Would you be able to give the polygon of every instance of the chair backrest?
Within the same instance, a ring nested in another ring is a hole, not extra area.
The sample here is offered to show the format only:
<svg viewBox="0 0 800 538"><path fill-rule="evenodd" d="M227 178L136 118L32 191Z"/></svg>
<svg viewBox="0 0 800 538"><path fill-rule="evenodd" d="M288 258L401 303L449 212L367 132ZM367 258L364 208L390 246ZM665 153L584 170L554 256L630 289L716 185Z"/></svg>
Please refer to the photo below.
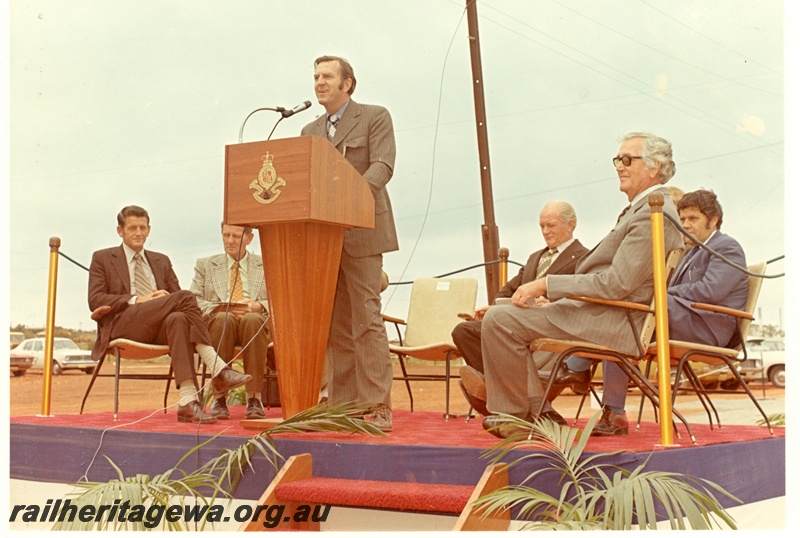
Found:
<svg viewBox="0 0 800 538"><path fill-rule="evenodd" d="M653 340L656 323L656 319L654 314L648 314L646 318L639 336L640 348L645 351ZM666 283L669 283L672 276L686 250L682 248L670 251L666 256L665 265L665 273ZM651 311L655 312L655 295L650 306Z"/></svg>
<svg viewBox="0 0 800 538"><path fill-rule="evenodd" d="M476 278L421 278L413 281L405 333L403 344L408 347L427 345L435 343L452 343L451 333L454 327L462 321L457 315L462 312L473 314L477 293L478 282Z"/></svg>
<svg viewBox="0 0 800 538"><path fill-rule="evenodd" d="M755 310L763 280L763 278L750 275L748 277L748 290L744 310L746 312L752 316ZM737 318L738 327L741 338L746 338L752 321L751 319ZM748 270L752 273L763 275L766 271L767 262L762 262L748 266ZM738 346L741 347L741 341Z"/></svg>

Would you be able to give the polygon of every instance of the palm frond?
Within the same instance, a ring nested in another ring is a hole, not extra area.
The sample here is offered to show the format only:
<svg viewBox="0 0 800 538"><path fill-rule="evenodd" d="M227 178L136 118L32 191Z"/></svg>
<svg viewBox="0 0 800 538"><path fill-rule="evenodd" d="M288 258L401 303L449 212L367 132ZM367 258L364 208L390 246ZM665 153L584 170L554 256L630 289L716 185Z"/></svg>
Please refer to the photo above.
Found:
<svg viewBox="0 0 800 538"><path fill-rule="evenodd" d="M584 451L593 427L599 417L599 413L590 419L583 431L547 421L526 422L513 416L503 415L511 424L530 432L527 439L506 439L484 453L493 463L506 459L517 449L526 449L508 465L512 466L534 459L544 460L544 466L533 471L518 485L504 487L475 501L477 507L488 512L504 509L518 509L520 519L534 519L522 528L531 530L607 529L614 530L655 529L659 520L666 518L671 529L685 529L686 525L695 530L726 526L735 530L736 523L716 498L722 496L741 502L718 485L705 479L661 471L644 471L647 461L630 471L607 462L620 452L585 455ZM547 477L550 484L561 484L558 499L529 485L542 480L548 472L558 478Z"/></svg>
<svg viewBox="0 0 800 538"><path fill-rule="evenodd" d="M106 458L117 477L105 482L79 482L74 484L73 504L79 507L121 504L127 501L132 506L162 506L176 505L185 506L188 502L199 503L209 506L220 496L230 498L235 491L241 478L248 470L254 471L253 458L256 454L262 455L277 471L283 458L275 446L273 435L292 432L335 432L355 434L386 435L382 431L361 418L368 409L364 406L346 404L335 406L319 406L313 407L259 433L234 449L223 449L218 456L206 462L193 471L188 472L182 467L189 458L214 441L220 434L215 435L188 450L174 466L162 473L152 476L140 474L125 478L123 471L110 458ZM54 523L54 530L151 530L144 522L118 521L108 521L101 518L97 522L66 521ZM165 518L160 522L170 530L188 530L188 523L180 520L173 522Z"/></svg>

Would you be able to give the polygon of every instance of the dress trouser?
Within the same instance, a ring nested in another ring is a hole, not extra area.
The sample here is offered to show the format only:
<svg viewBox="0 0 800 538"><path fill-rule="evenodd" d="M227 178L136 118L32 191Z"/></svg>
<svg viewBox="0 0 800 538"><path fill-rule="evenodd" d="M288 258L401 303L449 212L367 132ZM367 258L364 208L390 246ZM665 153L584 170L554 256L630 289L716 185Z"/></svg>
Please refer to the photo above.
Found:
<svg viewBox="0 0 800 538"><path fill-rule="evenodd" d="M129 306L117 317L112 328L110 338L124 338L148 344L169 345L170 354L176 385L180 385L183 381L190 380L196 385L194 362L195 344L211 345L212 342L193 293L187 290L181 290L162 297Z"/></svg>
<svg viewBox="0 0 800 538"><path fill-rule="evenodd" d="M391 407L392 366L385 327L382 319L380 294L382 277L382 254L355 258L343 251L339 271L327 352L329 377L328 392L329 401L334 404L353 402L361 404L384 404Z"/></svg>
<svg viewBox="0 0 800 538"><path fill-rule="evenodd" d="M482 349L487 391L487 408L492 412L509 414L523 418L537 410L531 408L531 400L542 398L544 393L538 374L538 368L534 359L543 360L543 366L553 354L533 354L528 347L535 339L546 337L560 339L575 339L575 337L552 324L546 317L547 307L523 308L512 305L496 305L488 310L482 322Z"/></svg>
<svg viewBox="0 0 800 538"><path fill-rule="evenodd" d="M207 317L208 328L213 344L219 355L227 364L235 358L235 349L237 345L242 347L241 354L245 373L251 375L252 379L246 385L246 391L260 394L264 377L268 346L270 341L269 330L266 315L261 313L248 313L238 320L233 314L222 312L216 312Z"/></svg>

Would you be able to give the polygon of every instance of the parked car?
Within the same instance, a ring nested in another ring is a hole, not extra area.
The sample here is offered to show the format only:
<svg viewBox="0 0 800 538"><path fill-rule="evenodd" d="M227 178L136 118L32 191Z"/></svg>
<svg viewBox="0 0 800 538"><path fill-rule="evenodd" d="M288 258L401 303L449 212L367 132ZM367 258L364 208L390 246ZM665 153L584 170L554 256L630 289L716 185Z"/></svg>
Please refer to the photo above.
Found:
<svg viewBox="0 0 800 538"><path fill-rule="evenodd" d="M10 371L14 376L23 376L32 365L35 359L33 355L16 351L17 350L11 350L9 355Z"/></svg>
<svg viewBox="0 0 800 538"><path fill-rule="evenodd" d="M740 372L747 382L759 379L767 379L776 387L785 389L785 345L783 340L778 338L748 337L747 342L747 359L742 362ZM745 356L740 353L740 357Z"/></svg>
<svg viewBox="0 0 800 538"><path fill-rule="evenodd" d="M21 342L26 338L22 332L13 332L13 330L10 334L10 349L14 348Z"/></svg>
<svg viewBox="0 0 800 538"><path fill-rule="evenodd" d="M53 365L52 369L53 375L60 375L63 371L73 369L81 370L88 374L93 374L97 362L92 360L90 351L81 349L69 338L54 338L53 351ZM32 370L42 370L44 366L44 338L31 338L23 341L13 350L33 355L35 359L31 367Z"/></svg>

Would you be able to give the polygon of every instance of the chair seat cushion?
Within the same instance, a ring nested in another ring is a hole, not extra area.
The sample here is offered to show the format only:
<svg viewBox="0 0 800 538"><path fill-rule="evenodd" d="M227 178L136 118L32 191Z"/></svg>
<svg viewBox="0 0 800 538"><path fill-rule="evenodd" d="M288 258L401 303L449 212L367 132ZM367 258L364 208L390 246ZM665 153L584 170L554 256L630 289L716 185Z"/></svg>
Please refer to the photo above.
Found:
<svg viewBox="0 0 800 538"><path fill-rule="evenodd" d="M639 360L638 356L631 355L608 347L583 341L573 340L575 341L554 339L548 338L542 338L534 341L529 348L533 351L543 351L560 354L569 349L576 347L584 348L587 351L576 351L574 355L587 358L603 360L615 360L609 353L616 353L630 360Z"/></svg>
<svg viewBox="0 0 800 538"><path fill-rule="evenodd" d="M166 345L147 344L122 338L118 338L111 341L108 346L106 352L108 354L114 354L114 348L119 348L120 356L125 359L134 360L143 360L155 358L169 354L169 347Z"/></svg>
<svg viewBox="0 0 800 538"><path fill-rule="evenodd" d="M456 347L448 343L437 343L423 346L401 346L390 344L389 348L391 352L402 355L429 361L444 361L448 359L448 353L450 353L449 358L454 359L461 356Z"/></svg>
<svg viewBox="0 0 800 538"><path fill-rule="evenodd" d="M701 362L709 364L720 364L724 362L719 356L714 356L713 354L721 355L730 359L734 359L738 357L739 351L735 349L726 348L683 341L669 340L669 349L671 361L676 362L685 354L690 351L699 353L694 353L687 359L696 362ZM657 351L656 343L652 343L647 351L647 355L656 355Z"/></svg>

